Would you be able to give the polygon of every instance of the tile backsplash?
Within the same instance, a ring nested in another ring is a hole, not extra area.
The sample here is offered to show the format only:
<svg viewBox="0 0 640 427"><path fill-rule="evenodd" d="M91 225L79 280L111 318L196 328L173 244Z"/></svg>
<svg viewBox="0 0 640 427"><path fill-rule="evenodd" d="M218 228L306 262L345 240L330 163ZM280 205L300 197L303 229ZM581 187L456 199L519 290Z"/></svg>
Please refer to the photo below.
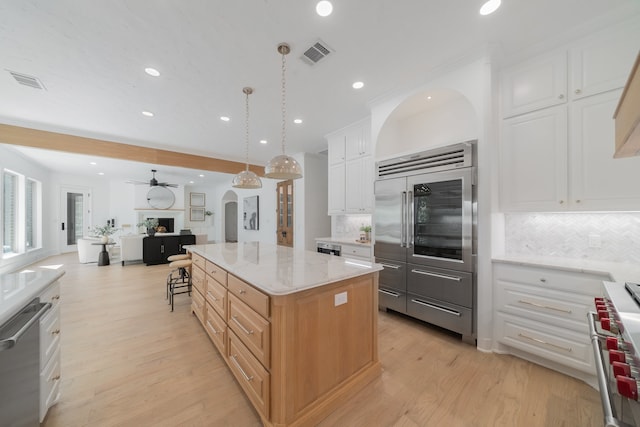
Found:
<svg viewBox="0 0 640 427"><path fill-rule="evenodd" d="M617 262L640 263L640 213L636 212L623 213L539 213L505 214L505 249L507 254L522 255L551 256Z"/></svg>
<svg viewBox="0 0 640 427"><path fill-rule="evenodd" d="M364 225L372 225L372 215L333 215L331 218L331 237L338 238L351 238L358 239L360 235L360 227Z"/></svg>

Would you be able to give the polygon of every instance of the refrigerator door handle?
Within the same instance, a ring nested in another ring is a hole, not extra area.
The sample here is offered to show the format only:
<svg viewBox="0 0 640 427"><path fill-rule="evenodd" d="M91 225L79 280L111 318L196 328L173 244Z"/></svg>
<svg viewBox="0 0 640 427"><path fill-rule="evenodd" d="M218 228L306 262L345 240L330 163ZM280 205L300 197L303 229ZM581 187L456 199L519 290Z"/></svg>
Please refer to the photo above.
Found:
<svg viewBox="0 0 640 427"><path fill-rule="evenodd" d="M407 192L403 190L402 194L401 207L401 242L400 247L407 247L407 239L406 241L407 233L407 226L406 222L407 212Z"/></svg>
<svg viewBox="0 0 640 427"><path fill-rule="evenodd" d="M407 235L406 240L408 249L414 245L414 205L413 192L409 190L408 195L408 199L407 201L409 206L407 220Z"/></svg>

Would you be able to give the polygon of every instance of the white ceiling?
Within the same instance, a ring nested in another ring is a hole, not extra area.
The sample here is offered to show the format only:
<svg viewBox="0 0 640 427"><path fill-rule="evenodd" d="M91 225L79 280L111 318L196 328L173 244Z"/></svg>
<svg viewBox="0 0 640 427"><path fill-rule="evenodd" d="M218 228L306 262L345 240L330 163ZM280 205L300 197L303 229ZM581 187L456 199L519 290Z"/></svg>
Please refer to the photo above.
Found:
<svg viewBox="0 0 640 427"><path fill-rule="evenodd" d="M253 86L251 101L250 161L261 165L280 152L281 122L280 93L281 58L275 47L281 42L288 42L293 50L287 57L287 153L325 151L324 135L369 115L369 102L424 83L425 76L438 67L493 44L507 57L526 47L598 25L640 13L638 0L504 0L501 9L486 18L477 13L483 0L333 0L334 13L324 19L315 14L315 0L107 0L103 1L45 0L0 0L0 122L244 162L245 123L243 86ZM319 39L336 51L313 67L299 59L306 48ZM20 149L28 156L38 156L54 170L70 170L73 156L44 153L40 150ZM153 165L108 163L111 171L122 169L133 179L148 179ZM17 84L7 69L39 78L47 89L42 91ZM143 73L144 67L155 67L163 74L155 79ZM355 80L362 80L366 87L357 91L350 87ZM152 119L141 115L142 109L156 113ZM291 123L296 116L305 120L301 126ZM232 118L228 123L218 120L223 114ZM259 144L258 139L268 139L268 145Z"/></svg>

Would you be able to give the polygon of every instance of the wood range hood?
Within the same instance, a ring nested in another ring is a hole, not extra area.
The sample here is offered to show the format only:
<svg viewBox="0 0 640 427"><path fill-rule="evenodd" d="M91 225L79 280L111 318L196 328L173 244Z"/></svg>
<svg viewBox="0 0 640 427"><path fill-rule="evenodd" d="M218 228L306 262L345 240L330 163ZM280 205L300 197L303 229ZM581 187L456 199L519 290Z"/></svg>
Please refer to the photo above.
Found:
<svg viewBox="0 0 640 427"><path fill-rule="evenodd" d="M615 124L615 151L614 158L620 158L640 155L640 52L639 52L621 97L620 101L614 114Z"/></svg>
<svg viewBox="0 0 640 427"><path fill-rule="evenodd" d="M0 124L0 143L30 147L79 154L89 155L154 164L233 174L247 167L244 163L197 155L115 142L34 129L4 124ZM264 176L264 166L250 164L249 169L260 176Z"/></svg>

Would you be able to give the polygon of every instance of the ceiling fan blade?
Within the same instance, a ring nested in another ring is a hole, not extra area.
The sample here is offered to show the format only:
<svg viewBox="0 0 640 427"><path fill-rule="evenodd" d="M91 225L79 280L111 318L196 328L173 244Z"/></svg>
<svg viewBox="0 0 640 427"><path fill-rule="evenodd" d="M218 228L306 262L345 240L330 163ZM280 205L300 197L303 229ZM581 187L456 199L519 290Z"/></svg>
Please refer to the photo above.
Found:
<svg viewBox="0 0 640 427"><path fill-rule="evenodd" d="M128 180L124 182L128 184L141 185L148 185L148 182L141 181Z"/></svg>
<svg viewBox="0 0 640 427"><path fill-rule="evenodd" d="M177 184L163 183L158 183L159 186L167 187L171 187L176 188L179 186Z"/></svg>

